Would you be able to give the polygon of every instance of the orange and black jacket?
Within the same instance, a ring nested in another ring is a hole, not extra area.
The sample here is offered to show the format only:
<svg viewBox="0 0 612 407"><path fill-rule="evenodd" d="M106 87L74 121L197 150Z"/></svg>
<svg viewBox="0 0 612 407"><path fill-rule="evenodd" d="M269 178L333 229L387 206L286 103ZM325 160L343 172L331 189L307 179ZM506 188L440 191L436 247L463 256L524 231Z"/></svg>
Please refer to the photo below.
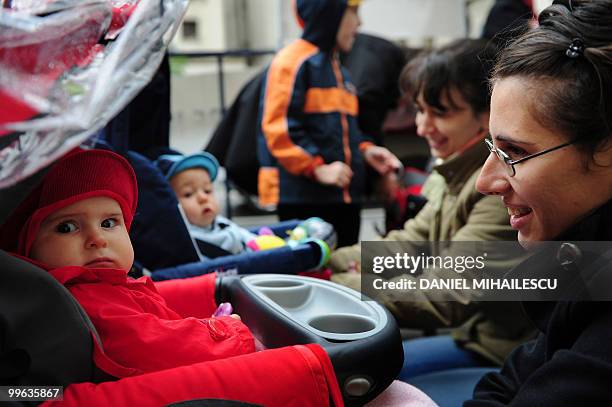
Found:
<svg viewBox="0 0 612 407"><path fill-rule="evenodd" d="M258 187L260 203L264 205L284 204L333 203L359 203L365 188L365 168L362 151L373 143L362 135L357 125L358 101L355 88L349 80L347 71L340 65L336 49L336 35L347 4L346 0L296 0L295 4L299 22L303 27L302 37L281 50L274 58L268 70L263 88L260 109L261 126L258 138L258 156L260 164ZM312 177L315 167L341 160L351 167L354 173L351 184L345 189L318 184Z"/></svg>

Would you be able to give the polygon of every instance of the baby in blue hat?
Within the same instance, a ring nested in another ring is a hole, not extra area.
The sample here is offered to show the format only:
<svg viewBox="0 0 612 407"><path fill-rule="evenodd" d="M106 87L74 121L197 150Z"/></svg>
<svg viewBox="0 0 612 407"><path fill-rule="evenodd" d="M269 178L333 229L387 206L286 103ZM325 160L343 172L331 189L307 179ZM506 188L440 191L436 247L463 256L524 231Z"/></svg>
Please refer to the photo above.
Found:
<svg viewBox="0 0 612 407"><path fill-rule="evenodd" d="M157 167L162 171L173 189L188 220L190 234L196 241L203 255L207 257L215 257L228 254L235 254L245 251L247 243L258 236L252 233L219 214L219 203L214 193L214 182L218 174L219 164L214 156L206 152L201 152L190 155L174 154L167 154L160 156L156 162Z"/></svg>

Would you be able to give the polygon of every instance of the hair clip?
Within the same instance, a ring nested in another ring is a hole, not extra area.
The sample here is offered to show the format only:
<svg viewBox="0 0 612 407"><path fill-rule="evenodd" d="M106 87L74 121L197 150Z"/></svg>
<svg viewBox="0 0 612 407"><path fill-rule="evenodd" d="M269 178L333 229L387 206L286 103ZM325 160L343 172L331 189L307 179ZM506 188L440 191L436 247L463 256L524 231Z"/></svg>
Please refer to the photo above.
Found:
<svg viewBox="0 0 612 407"><path fill-rule="evenodd" d="M579 38L574 38L568 47L566 51L566 56L570 58L577 58L581 55L583 54L585 47L583 41Z"/></svg>

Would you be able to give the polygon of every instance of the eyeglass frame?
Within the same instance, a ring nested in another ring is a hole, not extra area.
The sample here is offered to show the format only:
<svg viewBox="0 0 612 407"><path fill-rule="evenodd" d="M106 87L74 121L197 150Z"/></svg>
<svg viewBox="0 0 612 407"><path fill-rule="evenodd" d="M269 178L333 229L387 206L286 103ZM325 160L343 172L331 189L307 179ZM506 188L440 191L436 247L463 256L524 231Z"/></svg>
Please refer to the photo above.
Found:
<svg viewBox="0 0 612 407"><path fill-rule="evenodd" d="M514 177L516 174L516 170L514 166L517 164L528 160L551 152L568 146L575 143L576 140L571 140L568 142L562 144L527 156L514 160L510 159L509 155L502 150L494 146L493 142L492 137L489 137L484 140L487 147L490 153L494 153L497 158L503 162L508 170L506 172L510 177Z"/></svg>

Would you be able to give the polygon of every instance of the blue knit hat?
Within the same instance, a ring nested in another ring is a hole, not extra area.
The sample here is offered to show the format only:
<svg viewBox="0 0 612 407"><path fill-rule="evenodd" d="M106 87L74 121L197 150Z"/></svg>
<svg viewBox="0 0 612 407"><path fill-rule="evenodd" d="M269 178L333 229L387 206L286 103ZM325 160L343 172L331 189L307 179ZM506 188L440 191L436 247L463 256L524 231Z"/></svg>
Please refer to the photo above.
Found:
<svg viewBox="0 0 612 407"><path fill-rule="evenodd" d="M207 171L212 182L216 179L218 172L219 164L216 158L211 154L207 152L201 152L185 156L181 154L166 154L162 155L155 161L155 165L161 170L167 180L169 180L175 175L183 171L194 168L201 168Z"/></svg>

